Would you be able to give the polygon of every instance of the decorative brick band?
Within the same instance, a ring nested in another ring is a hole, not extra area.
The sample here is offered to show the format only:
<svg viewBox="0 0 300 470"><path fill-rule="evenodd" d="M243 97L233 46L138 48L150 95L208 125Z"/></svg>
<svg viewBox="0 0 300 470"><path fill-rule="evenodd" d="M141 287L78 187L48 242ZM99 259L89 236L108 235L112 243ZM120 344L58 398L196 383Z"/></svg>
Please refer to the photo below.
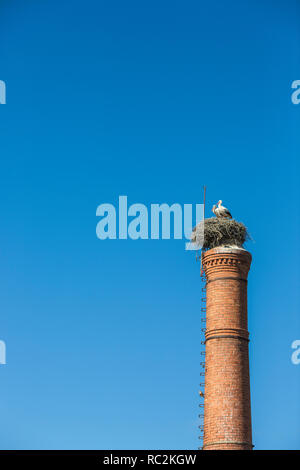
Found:
<svg viewBox="0 0 300 470"><path fill-rule="evenodd" d="M242 339L248 341L249 341L249 333L247 330L234 328L229 329L229 328L220 329L206 330L205 335L206 342L207 340L214 338L235 338Z"/></svg>
<svg viewBox="0 0 300 470"><path fill-rule="evenodd" d="M206 284L207 284L220 280L237 280L242 281L247 283L247 279L236 277L217 277L219 278L215 278L207 281Z"/></svg>
<svg viewBox="0 0 300 470"><path fill-rule="evenodd" d="M246 280L252 259L251 254L245 250L239 249L234 249L220 247L205 252L202 260L204 269L208 281L218 277L226 278L230 273L230 277L238 277Z"/></svg>
<svg viewBox="0 0 300 470"><path fill-rule="evenodd" d="M204 342L206 344L208 340L215 339L225 338L238 339L243 340L247 342L250 342L250 339L247 339L241 336L233 335L220 335L216 336L212 336L206 339Z"/></svg>
<svg viewBox="0 0 300 470"><path fill-rule="evenodd" d="M251 444L253 443L246 442L228 441L220 441L218 442L213 442L207 443L202 446L202 448L210 446L229 445L236 445L245 447L249 447L250 449L254 447L255 446Z"/></svg>

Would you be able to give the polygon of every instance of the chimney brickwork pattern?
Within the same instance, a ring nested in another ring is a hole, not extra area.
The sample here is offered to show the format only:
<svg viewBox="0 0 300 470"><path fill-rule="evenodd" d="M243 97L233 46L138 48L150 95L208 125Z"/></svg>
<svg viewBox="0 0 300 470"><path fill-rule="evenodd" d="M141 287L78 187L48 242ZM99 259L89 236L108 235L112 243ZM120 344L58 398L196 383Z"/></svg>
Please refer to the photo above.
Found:
<svg viewBox="0 0 300 470"><path fill-rule="evenodd" d="M252 450L252 442L250 392L248 343L249 337L247 322L247 278L252 258L250 253L243 249L219 247L204 252L202 260L207 282L206 287L206 327L205 338L206 344L205 367L204 431L203 444L203 450Z"/></svg>

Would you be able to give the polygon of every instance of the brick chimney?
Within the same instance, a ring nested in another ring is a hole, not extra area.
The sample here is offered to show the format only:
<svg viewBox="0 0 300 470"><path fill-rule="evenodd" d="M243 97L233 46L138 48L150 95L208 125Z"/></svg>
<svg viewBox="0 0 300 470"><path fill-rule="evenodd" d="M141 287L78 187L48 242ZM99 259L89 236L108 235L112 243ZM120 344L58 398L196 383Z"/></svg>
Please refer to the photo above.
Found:
<svg viewBox="0 0 300 470"><path fill-rule="evenodd" d="M243 249L235 248L217 247L204 252L202 262L206 277L206 326L205 385L203 450L252 450L252 443L250 393L249 368L247 314L247 277L252 258L250 253Z"/></svg>

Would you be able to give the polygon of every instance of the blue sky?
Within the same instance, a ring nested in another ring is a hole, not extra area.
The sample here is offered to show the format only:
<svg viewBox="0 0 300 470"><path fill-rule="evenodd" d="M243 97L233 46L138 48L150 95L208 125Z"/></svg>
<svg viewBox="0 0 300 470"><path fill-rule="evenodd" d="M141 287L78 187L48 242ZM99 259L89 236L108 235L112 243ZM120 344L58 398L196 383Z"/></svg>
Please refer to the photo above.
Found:
<svg viewBox="0 0 300 470"><path fill-rule="evenodd" d="M300 78L300 6L298 0L223 1L95 1L2 1L0 5L0 78L7 84L7 104L0 106L1 133L0 338L7 344L7 364L0 366L0 448L7 449L193 449L198 448L198 397L200 365L200 277L193 253L184 251L184 240L99 240L96 236L96 207L102 203L116 204L119 195L127 195L129 203L202 203L202 186L206 183L208 209L221 197L236 218L247 225L254 240L246 246L254 257L249 279L249 315L253 440L257 449L300 449L300 367L291 364L291 343L300 337L299 296L299 141L300 107L291 103L291 82Z"/></svg>

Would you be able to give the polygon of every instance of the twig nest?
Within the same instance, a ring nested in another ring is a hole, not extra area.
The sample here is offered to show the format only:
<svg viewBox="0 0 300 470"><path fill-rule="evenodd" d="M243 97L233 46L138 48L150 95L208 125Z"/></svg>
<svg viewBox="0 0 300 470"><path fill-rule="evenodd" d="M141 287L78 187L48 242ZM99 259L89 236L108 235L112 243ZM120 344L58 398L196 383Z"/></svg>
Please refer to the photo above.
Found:
<svg viewBox="0 0 300 470"><path fill-rule="evenodd" d="M213 217L200 222L193 230L191 238L191 242L195 244L204 250L222 246L237 247L242 248L245 242L250 239L247 229L244 224L233 219L222 219ZM203 238L203 223L204 225L204 241Z"/></svg>

